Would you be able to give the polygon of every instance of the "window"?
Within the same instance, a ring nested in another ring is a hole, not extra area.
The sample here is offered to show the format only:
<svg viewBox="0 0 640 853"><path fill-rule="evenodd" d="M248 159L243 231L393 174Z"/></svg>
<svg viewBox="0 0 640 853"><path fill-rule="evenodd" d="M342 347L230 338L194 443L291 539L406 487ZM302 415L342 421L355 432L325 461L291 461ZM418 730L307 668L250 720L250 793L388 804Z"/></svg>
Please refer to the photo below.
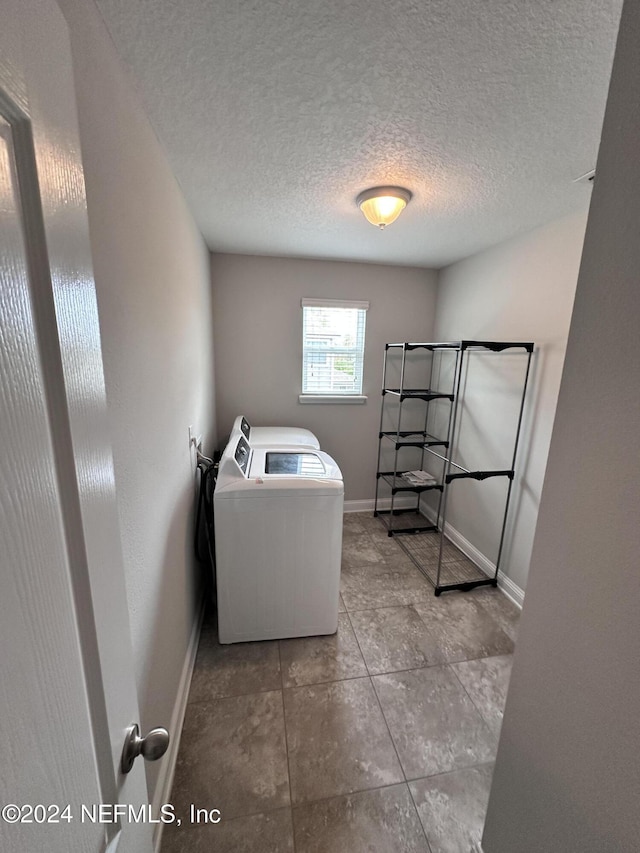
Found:
<svg viewBox="0 0 640 853"><path fill-rule="evenodd" d="M362 392L366 313L369 302L355 302L335 300L303 299L303 340L302 389L301 402L325 401L329 398L346 401L346 397L357 398L357 402L365 402Z"/></svg>

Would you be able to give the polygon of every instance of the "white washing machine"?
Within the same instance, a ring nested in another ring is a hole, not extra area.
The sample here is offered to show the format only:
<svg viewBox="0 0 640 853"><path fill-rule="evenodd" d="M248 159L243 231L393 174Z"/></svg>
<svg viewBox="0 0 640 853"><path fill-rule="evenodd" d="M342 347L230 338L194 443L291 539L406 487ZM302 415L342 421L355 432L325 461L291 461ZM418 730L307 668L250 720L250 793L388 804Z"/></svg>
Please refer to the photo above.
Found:
<svg viewBox="0 0 640 853"><path fill-rule="evenodd" d="M341 472L334 460L319 449L295 447L252 448L242 435L231 440L221 459L214 497L215 543L219 641L225 643L330 634L337 631L342 538L344 488Z"/></svg>
<svg viewBox="0 0 640 853"><path fill-rule="evenodd" d="M287 427L252 427L244 416L240 415L235 419L230 438L230 442L242 433L252 448L263 446L284 445L301 445L317 449L321 447L316 436L309 430L303 428Z"/></svg>

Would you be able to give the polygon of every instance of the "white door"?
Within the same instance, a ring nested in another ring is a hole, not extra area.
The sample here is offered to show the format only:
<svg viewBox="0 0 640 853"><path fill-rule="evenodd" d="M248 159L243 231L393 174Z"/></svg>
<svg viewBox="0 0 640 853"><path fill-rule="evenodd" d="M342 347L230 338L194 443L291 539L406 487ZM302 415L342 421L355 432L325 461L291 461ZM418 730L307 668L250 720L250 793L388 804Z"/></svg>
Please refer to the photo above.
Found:
<svg viewBox="0 0 640 853"><path fill-rule="evenodd" d="M138 806L149 802L141 757L127 776L118 769L126 730L138 717L110 447L106 424L106 406L96 301L92 274L68 35L64 20L54 0L4 0L0 20L0 759L0 847L3 853L100 853L118 848L118 853L150 853L152 825L114 817L114 804Z"/></svg>

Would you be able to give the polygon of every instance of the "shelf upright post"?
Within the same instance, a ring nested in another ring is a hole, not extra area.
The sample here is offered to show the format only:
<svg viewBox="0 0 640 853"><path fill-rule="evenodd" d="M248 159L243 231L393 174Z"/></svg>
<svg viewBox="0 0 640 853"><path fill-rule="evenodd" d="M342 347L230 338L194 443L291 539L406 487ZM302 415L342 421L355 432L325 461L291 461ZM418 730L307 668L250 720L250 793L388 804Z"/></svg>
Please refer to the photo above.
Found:
<svg viewBox="0 0 640 853"><path fill-rule="evenodd" d="M404 382L406 362L406 343L403 343L402 348L401 371L400 370L399 395L398 414L394 455L393 478L393 483L389 521L388 535L391 536L393 528L395 501L396 491L395 491L398 466L398 457L400 442L404 386Z"/></svg>
<svg viewBox="0 0 640 853"><path fill-rule="evenodd" d="M526 392L530 371L531 361L533 349L527 349L527 363L517 426L511 467L511 471L515 472L515 465L519 442L524 410ZM500 564L505 536L507 519L513 483L513 477L510 477L508 483L505 510L502 524L500 540L494 576L494 580L497 580Z"/></svg>
<svg viewBox="0 0 640 853"><path fill-rule="evenodd" d="M447 478L451 471L455 440L455 434L460 396L460 390L464 359L464 350L461 344L460 349L456 351L456 359L454 377L454 397L450 411L449 427L447 439L448 443L446 460L443 464L443 488L439 505L437 524L440 534L440 541L435 589L435 594L439 595L440 580L444 541L444 534L446 523L446 516L448 497L448 487Z"/></svg>
<svg viewBox="0 0 640 853"><path fill-rule="evenodd" d="M380 463L381 459L382 437L384 417L384 402L386 385L387 363L387 358L390 345L386 344L385 349L383 363L382 394L382 399L380 415L380 421L378 447L376 486L375 492L374 511L374 516L377 516L378 510L379 481Z"/></svg>
<svg viewBox="0 0 640 853"><path fill-rule="evenodd" d="M447 430L447 442L446 455L447 459L451 459L453 437L452 432L454 409L458 405L459 393L459 382L456 388L456 379L458 372L458 363L461 356L460 350L457 348L454 370L454 375L452 385L452 391L454 394L454 398L449 408L449 416ZM440 520L443 507L443 500L445 488L446 461L443 461L442 472L442 489L439 495L436 522L436 528L440 530ZM450 348L441 352L451 351Z"/></svg>
<svg viewBox="0 0 640 853"><path fill-rule="evenodd" d="M429 374L429 380L427 388L428 392L433 390L433 381L434 359L435 357L433 348L426 347L431 353L431 362ZM424 435L423 437L426 443L428 431L429 411L431 401L427 399L425 410ZM420 470L424 469L425 444L422 445L421 455ZM416 512L419 513L421 496L419 492L417 495L417 501Z"/></svg>

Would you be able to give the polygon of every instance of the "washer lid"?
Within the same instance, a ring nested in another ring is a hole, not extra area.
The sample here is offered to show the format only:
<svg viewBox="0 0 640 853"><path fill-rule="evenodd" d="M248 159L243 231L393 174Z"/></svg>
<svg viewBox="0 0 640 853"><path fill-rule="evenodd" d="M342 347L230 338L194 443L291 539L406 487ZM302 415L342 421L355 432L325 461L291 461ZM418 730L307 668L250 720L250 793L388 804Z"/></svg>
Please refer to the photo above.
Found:
<svg viewBox="0 0 640 853"><path fill-rule="evenodd" d="M320 450L307 447L293 446L275 446L269 447L254 447L249 470L247 474L248 478L263 477L270 479L305 479L328 480L342 480L342 475L336 462L326 453Z"/></svg>
<svg viewBox="0 0 640 853"><path fill-rule="evenodd" d="M325 478L327 470L324 463L317 454L283 449L281 450L267 450L265 454L265 473L270 474L295 475L310 477L318 477Z"/></svg>

